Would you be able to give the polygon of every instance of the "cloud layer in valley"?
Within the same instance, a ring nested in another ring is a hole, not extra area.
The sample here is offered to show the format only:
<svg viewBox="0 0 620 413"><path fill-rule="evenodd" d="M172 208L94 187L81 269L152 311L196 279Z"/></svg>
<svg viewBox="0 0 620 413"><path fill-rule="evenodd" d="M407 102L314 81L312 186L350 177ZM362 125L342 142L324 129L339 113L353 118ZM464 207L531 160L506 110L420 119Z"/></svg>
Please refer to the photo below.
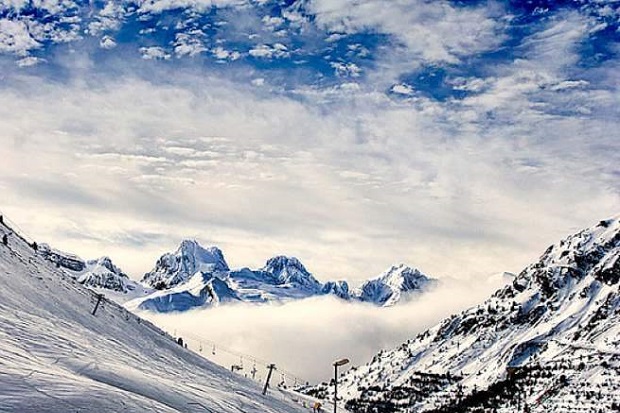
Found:
<svg viewBox="0 0 620 413"><path fill-rule="evenodd" d="M331 361L347 356L355 366L365 363L380 350L394 347L434 324L442 318L456 311L485 299L491 292L501 285L502 279L498 277L493 279L480 280L476 283L465 283L451 280L429 292L401 305L388 308L379 308L375 306L348 302L332 297L317 297L281 305L267 306L236 305L179 313L165 314L139 313L144 317L163 327L168 332L184 339L190 348L227 367L233 364L243 364L244 369L241 373L251 375L251 370L255 362L250 356L258 359L256 378L265 380L265 363L275 363L279 368L272 385L284 379L288 385L294 384L296 378L303 381L318 382L330 379L332 374ZM247 356L241 357L230 353L239 353Z"/></svg>

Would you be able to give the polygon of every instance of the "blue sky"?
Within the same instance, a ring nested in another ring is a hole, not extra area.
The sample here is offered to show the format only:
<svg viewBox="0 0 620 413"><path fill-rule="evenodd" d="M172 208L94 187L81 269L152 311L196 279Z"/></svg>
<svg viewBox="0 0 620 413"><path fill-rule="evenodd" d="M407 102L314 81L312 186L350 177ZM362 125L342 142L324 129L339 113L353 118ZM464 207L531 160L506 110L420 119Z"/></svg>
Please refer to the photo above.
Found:
<svg viewBox="0 0 620 413"><path fill-rule="evenodd" d="M136 278L150 269L159 255L187 236L222 247L231 266L260 266L273 254L297 255L319 279L345 278L354 282L378 274L393 263L405 262L435 277L476 278L503 271L518 271L558 238L618 212L620 163L619 56L620 1L469 2L402 0L311 0L299 1L239 0L65 1L29 2L0 0L0 189L3 195L0 208L38 239L89 258L108 254Z"/></svg>

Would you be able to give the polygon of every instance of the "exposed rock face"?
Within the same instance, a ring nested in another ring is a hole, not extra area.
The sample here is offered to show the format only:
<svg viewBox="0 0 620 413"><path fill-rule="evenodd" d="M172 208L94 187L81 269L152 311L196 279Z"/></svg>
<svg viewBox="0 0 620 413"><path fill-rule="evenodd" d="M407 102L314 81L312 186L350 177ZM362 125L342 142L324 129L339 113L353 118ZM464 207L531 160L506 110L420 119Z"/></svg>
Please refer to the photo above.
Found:
<svg viewBox="0 0 620 413"><path fill-rule="evenodd" d="M79 272L83 271L86 267L86 263L82 259L77 256L57 250L53 249L47 244L41 244L38 248L38 253L44 257L58 266L72 271Z"/></svg>
<svg viewBox="0 0 620 413"><path fill-rule="evenodd" d="M329 281L323 285L322 290L321 289L322 294L332 294L342 299L347 300L351 299L351 294L348 283L345 281Z"/></svg>
<svg viewBox="0 0 620 413"><path fill-rule="evenodd" d="M175 253L167 253L160 257L152 271L145 274L141 282L153 288L161 290L171 288L188 280L198 272L204 273L225 272L230 270L220 249L216 247L203 248L194 240L184 240Z"/></svg>
<svg viewBox="0 0 620 413"><path fill-rule="evenodd" d="M78 281L87 286L111 290L121 292L126 292L134 289L133 281L132 283L128 276L124 273L118 267L114 265L109 257L103 257L96 260L87 261L86 266L88 271L79 277Z"/></svg>

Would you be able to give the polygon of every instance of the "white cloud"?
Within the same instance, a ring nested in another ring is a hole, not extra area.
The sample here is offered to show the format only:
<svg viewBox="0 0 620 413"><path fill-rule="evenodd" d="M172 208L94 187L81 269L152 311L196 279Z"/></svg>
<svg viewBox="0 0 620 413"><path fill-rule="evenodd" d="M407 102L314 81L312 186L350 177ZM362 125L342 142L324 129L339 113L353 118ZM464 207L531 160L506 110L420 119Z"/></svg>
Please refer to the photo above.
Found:
<svg viewBox="0 0 620 413"><path fill-rule="evenodd" d="M354 282L380 273L392 263L404 261L432 275L462 277L506 270L517 272L549 244L568 233L618 211L618 118L617 62L578 76L571 70L578 58L577 47L592 25L589 19L573 12L547 22L518 47L522 58L495 66L486 77L464 77L451 80L453 87L472 94L462 100L434 101L415 94L406 100L387 97L385 91L412 93L411 85L391 82L385 89L370 76L326 88L299 85L291 94L261 71L229 67L212 75L193 75L191 68L171 74L152 61L148 75L129 70L117 79L100 75L89 81L82 71L62 84L8 71L4 78L19 80L0 91L1 166L4 208L40 239L88 257L109 253L135 277L150 269L156 258L187 236L222 246L232 266L259 266L274 254L297 255L319 279L346 278ZM345 0L329 3L318 0L313 3L320 23L343 34L369 26L399 35L384 18L396 12L405 13L407 21L423 24L422 12L429 11L433 25L450 18L453 7L438 1L407 12L402 1L394 2L394 10L370 15L383 2L363 1L359 10L350 11ZM467 48L441 34L441 50L457 59ZM160 47L141 48L144 59L171 59L170 53ZM290 52L278 42L256 49L260 57ZM232 53L220 47L209 51L219 58L233 60ZM491 13L480 6L463 11L487 19ZM86 55L78 52L70 54L71 65ZM483 41L473 49L482 50L492 44ZM394 74L403 69L397 61Z"/></svg>
<svg viewBox="0 0 620 413"><path fill-rule="evenodd" d="M258 58L263 58L267 59L288 57L290 54L286 46L280 43L277 43L273 45L268 45L264 44L258 45L249 50L249 55Z"/></svg>
<svg viewBox="0 0 620 413"><path fill-rule="evenodd" d="M363 32L386 34L393 38L393 48L380 58L377 76L392 81L405 71L414 69L424 63L456 63L463 57L489 50L499 45L506 38L503 33L506 23L501 17L504 13L498 3L488 2L481 6L457 7L446 1L396 0L312 0L308 2L308 10L315 15L317 26L334 33L339 39L340 33L352 34Z"/></svg>
<svg viewBox="0 0 620 413"><path fill-rule="evenodd" d="M103 36L99 43L101 48L106 49L112 49L116 47L117 45L116 41L111 37L109 36Z"/></svg>
<svg viewBox="0 0 620 413"><path fill-rule="evenodd" d="M141 315L161 326L171 333L182 337L193 350L200 350L202 340L202 354L227 367L233 364L244 364L244 373L248 374L254 362L249 357L242 358L225 353L229 351L250 355L267 362L273 362L280 368L272 384L278 383L282 378L279 371L289 372L306 381L317 382L330 379L332 373L331 364L336 358L349 357L354 365L363 364L380 350L394 347L434 324L447 315L483 300L500 285L499 278L491 282L481 281L477 283L449 283L408 303L389 308L380 308L369 305L350 303L331 297L318 297L276 306L233 305L206 310L196 310L181 314L155 314L144 311ZM264 366L260 362L256 368L264 380ZM293 383L292 377L284 377L289 385ZM216 343L214 356L212 342Z"/></svg>
<svg viewBox="0 0 620 413"><path fill-rule="evenodd" d="M207 10L213 7L228 7L241 6L249 3L245 0L144 0L138 2L139 6L139 13L160 13L169 10L180 8L192 8L199 11Z"/></svg>
<svg viewBox="0 0 620 413"><path fill-rule="evenodd" d="M108 253L136 278L151 268L159 254L174 249L181 238L192 237L223 248L232 266L261 266L267 258L276 254L297 255L319 279L346 278L354 282L379 274L392 263L404 261L433 276L467 276L507 270L517 272L550 244L571 231L613 213L618 204L618 189L614 183L614 166L620 162L612 149L618 140L604 131L616 130L617 118L566 118L525 111L510 98L491 107L511 121L487 120L469 99L461 107L420 100L401 104L360 88L340 88L332 94L304 94L305 103L282 96L254 95L251 89L218 79L187 77L177 76L178 84L157 84L134 78L104 81L100 87L81 83L64 85L44 84L31 77L27 89L5 89L0 96L0 128L4 131L1 172L4 188L3 209L40 239L89 258ZM590 104L604 111L613 110L613 102L595 94ZM586 93L579 88L569 88L561 93ZM140 237L143 232L160 235L148 238ZM86 242L78 233L91 234Z"/></svg>
<svg viewBox="0 0 620 413"><path fill-rule="evenodd" d="M397 84L399 85L394 85L391 89L393 93L404 95L412 95L413 93L413 88L410 86L406 84Z"/></svg>
<svg viewBox="0 0 620 413"><path fill-rule="evenodd" d="M362 71L360 67L353 63L348 63L334 62L330 64L335 70L336 75L340 77L359 77Z"/></svg>
<svg viewBox="0 0 620 413"><path fill-rule="evenodd" d="M30 50L40 47L40 45L30 34L27 25L23 22L18 20L0 19L0 53L14 53L21 56L25 56Z"/></svg>
<svg viewBox="0 0 620 413"><path fill-rule="evenodd" d="M166 60L170 59L171 55L165 51L165 49L155 46L150 47L145 47L139 48L143 59L150 60L156 60L161 59Z"/></svg>

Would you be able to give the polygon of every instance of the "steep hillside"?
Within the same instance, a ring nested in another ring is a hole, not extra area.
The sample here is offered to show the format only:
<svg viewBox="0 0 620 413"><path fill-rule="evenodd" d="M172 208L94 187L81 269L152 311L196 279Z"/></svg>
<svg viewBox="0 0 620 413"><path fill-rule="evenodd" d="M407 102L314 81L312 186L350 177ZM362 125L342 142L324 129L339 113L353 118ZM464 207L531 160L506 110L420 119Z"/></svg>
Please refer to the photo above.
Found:
<svg viewBox="0 0 620 413"><path fill-rule="evenodd" d="M228 372L178 345L170 336L111 301L103 300L93 315L97 300L96 295L59 269L55 264L35 253L31 246L12 233L7 246L0 244L0 411L22 413L95 412L191 412L270 413L303 411L294 405L262 395L259 385ZM0 236L12 231L0 224Z"/></svg>
<svg viewBox="0 0 620 413"><path fill-rule="evenodd" d="M339 392L348 401L348 405L354 412L431 411L515 411L519 406L542 412L611 411L620 407L620 221L617 217L577 233L548 248L538 261L524 269L511 284L500 290L482 304L452 316L394 350L381 352L368 364L352 370L343 378ZM322 386L312 392L331 392L331 387Z"/></svg>

